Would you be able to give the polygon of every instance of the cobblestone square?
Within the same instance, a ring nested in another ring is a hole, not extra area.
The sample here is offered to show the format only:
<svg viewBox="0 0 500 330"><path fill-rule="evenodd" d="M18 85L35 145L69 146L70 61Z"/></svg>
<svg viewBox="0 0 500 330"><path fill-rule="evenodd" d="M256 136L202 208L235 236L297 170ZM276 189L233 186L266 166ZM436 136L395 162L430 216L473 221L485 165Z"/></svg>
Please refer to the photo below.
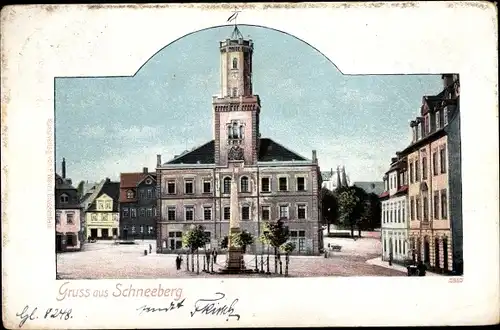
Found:
<svg viewBox="0 0 500 330"><path fill-rule="evenodd" d="M57 267L58 275L63 279L140 279L173 278L232 276L258 276L263 277L276 275L255 274L247 275L227 275L213 274L202 272L203 266L203 256L200 252L200 273L196 275L196 263L194 273L187 271L185 256L181 270L175 270L175 254L153 254L144 255L144 250L148 249L150 243L155 248L155 241L138 241L133 245L116 245L111 241L103 241L86 245L82 252L62 253L57 255ZM321 256L290 256L289 277L340 276L407 276L403 272L366 263L366 261L380 256L380 240L376 237L366 237L355 240L348 238L325 238L325 246L329 243L342 246L341 252L329 252L328 258ZM247 254L245 260L247 268L255 269L255 256ZM214 271L224 266L225 256L222 252L218 257ZM274 260L271 254L269 270L274 274ZM258 266L260 270L260 256L258 256ZM264 261L268 257L264 254ZM285 266L283 261L283 273ZM268 268L264 264L264 270Z"/></svg>

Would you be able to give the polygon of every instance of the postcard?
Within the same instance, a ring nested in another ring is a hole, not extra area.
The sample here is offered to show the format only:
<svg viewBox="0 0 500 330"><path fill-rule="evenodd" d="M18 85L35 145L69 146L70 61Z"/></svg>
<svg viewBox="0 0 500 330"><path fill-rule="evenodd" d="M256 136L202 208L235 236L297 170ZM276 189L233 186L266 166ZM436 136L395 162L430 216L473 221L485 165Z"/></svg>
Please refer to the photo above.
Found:
<svg viewBox="0 0 500 330"><path fill-rule="evenodd" d="M495 7L485 2L360 3L108 5L47 5L7 6L2 9L2 213L3 320L5 328L44 329L141 328L444 325L493 324L499 322L498 245L498 59L494 39L497 28Z"/></svg>

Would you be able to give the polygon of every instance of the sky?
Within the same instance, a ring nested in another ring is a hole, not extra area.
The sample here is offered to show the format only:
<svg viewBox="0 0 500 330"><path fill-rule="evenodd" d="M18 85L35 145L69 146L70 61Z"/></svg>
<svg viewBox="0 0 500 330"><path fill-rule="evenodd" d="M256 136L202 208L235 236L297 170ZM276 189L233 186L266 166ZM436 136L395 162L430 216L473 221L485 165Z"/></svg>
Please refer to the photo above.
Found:
<svg viewBox="0 0 500 330"><path fill-rule="evenodd" d="M173 156L201 145L213 139L212 96L220 93L220 63L219 42L230 36L233 26L225 26L195 32L168 45L155 54L132 77L57 77L55 83L55 127L56 171L60 173L62 157L66 159L66 172L75 184L82 180L92 182L107 178L118 181L121 172L139 172L144 166L154 171L157 153L162 155L162 163L171 160ZM411 140L409 121L417 117L423 95L436 95L442 88L441 75L343 75L335 65L335 58L328 59L313 47L290 35L264 27L240 25L239 29L244 36L254 41L253 74L254 93L261 97L260 129L263 138L270 138L307 158L311 158L312 150L316 149L321 171L327 171L340 165L344 165L351 181L380 181L395 153L408 145Z"/></svg>

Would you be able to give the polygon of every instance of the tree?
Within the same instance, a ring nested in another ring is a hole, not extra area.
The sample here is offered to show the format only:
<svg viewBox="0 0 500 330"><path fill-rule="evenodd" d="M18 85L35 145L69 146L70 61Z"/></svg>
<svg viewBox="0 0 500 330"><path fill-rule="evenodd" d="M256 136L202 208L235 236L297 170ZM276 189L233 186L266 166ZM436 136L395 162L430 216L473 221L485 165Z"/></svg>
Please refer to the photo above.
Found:
<svg viewBox="0 0 500 330"><path fill-rule="evenodd" d="M84 187L85 183L84 181L80 181L77 187L78 202L79 201L82 199L84 191Z"/></svg>
<svg viewBox="0 0 500 330"><path fill-rule="evenodd" d="M338 190L338 200L339 206L340 220L344 225L349 227L351 231L351 237L354 237L354 227L360 223L363 213L365 209L364 200L361 195L360 199L360 192L353 187L346 187Z"/></svg>
<svg viewBox="0 0 500 330"><path fill-rule="evenodd" d="M321 190L321 203L323 219L320 219L326 223L328 235L330 232L330 225L335 223L337 221L338 211L338 204L337 199L333 192L328 189L324 187Z"/></svg>
<svg viewBox="0 0 500 330"><path fill-rule="evenodd" d="M240 232L235 234L231 234L231 244L236 247L241 247L244 253L246 253L246 248L247 246L252 244L254 240L254 238L252 234L247 231L244 230Z"/></svg>
<svg viewBox="0 0 500 330"><path fill-rule="evenodd" d="M280 246L280 248L284 253L285 251L286 257L285 276L288 276L289 260L289 254L292 253L296 246L295 247L295 243L291 242L286 242Z"/></svg>
<svg viewBox="0 0 500 330"><path fill-rule="evenodd" d="M205 246L209 241L208 237L204 231L204 227L200 225L193 225L188 231L183 234L182 238L183 246L188 248L192 255L192 270L194 273L194 252L198 253L197 254L197 272L199 275L199 249Z"/></svg>
<svg viewBox="0 0 500 330"><path fill-rule="evenodd" d="M275 264L275 273L277 273L278 267L278 259L281 265L280 253L279 252L279 247L283 244L288 241L289 237L289 232L288 227L285 226L283 220L279 220L274 223L266 223L263 232L264 237L264 241L265 241L274 248Z"/></svg>

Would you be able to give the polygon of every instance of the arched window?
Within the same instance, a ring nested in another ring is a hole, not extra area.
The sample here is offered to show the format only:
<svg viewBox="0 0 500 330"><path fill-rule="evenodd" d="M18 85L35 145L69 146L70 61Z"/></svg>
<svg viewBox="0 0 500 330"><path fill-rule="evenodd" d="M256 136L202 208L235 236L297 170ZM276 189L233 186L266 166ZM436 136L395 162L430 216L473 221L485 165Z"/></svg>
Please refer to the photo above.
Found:
<svg viewBox="0 0 500 330"><path fill-rule="evenodd" d="M231 178L227 177L225 177L223 183L223 193L227 194L230 193L231 187Z"/></svg>
<svg viewBox="0 0 500 330"><path fill-rule="evenodd" d="M238 67L238 60L237 58L233 58L232 64L232 68L235 69L239 68Z"/></svg>
<svg viewBox="0 0 500 330"><path fill-rule="evenodd" d="M134 197L134 191L132 190L128 190L127 193L127 199L133 199Z"/></svg>
<svg viewBox="0 0 500 330"><path fill-rule="evenodd" d="M241 188L240 186L241 192L249 192L249 182L248 177L245 176L241 178L241 183L240 181Z"/></svg>
<svg viewBox="0 0 500 330"><path fill-rule="evenodd" d="M62 194L60 198L61 203L68 203L69 201L69 196L66 194Z"/></svg>

